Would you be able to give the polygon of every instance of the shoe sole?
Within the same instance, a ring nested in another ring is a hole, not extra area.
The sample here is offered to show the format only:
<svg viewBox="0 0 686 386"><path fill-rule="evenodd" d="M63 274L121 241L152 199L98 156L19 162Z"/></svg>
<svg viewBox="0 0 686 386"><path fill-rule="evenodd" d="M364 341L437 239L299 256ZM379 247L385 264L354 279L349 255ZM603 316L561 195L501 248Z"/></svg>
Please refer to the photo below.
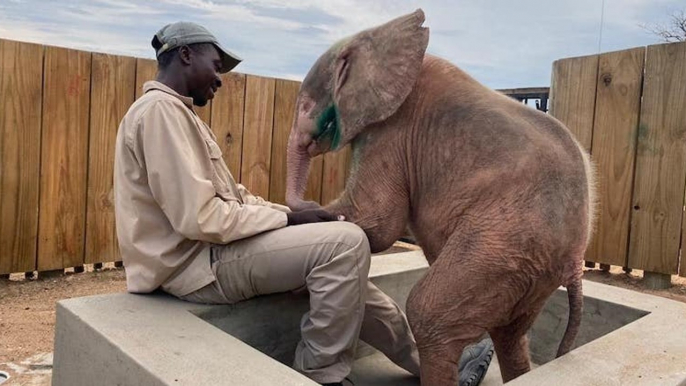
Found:
<svg viewBox="0 0 686 386"><path fill-rule="evenodd" d="M479 385L485 376L492 360L494 349L490 344L489 348L485 349L474 359L468 362L465 366L462 372L465 373L472 374L467 380L460 380L459 386L475 386Z"/></svg>

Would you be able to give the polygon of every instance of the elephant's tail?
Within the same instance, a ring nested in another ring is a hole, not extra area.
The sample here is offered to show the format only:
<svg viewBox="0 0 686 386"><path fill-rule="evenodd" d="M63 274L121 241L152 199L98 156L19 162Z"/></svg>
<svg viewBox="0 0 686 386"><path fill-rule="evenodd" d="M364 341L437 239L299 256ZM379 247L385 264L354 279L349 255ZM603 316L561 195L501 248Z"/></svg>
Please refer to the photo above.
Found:
<svg viewBox="0 0 686 386"><path fill-rule="evenodd" d="M580 277L566 287L567 288L569 307L569 317L565 333L558 349L557 356L558 357L562 356L570 351L578 333L580 326L583 309L583 302L582 281Z"/></svg>

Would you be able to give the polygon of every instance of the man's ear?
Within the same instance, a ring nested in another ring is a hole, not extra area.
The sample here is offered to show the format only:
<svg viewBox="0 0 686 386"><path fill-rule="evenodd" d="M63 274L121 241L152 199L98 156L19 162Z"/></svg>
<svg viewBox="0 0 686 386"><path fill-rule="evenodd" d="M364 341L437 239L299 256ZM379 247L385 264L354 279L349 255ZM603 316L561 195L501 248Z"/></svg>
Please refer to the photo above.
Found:
<svg viewBox="0 0 686 386"><path fill-rule="evenodd" d="M178 54L181 61L183 63L186 65L190 65L191 63L191 56L192 50L186 45L182 46L178 49Z"/></svg>

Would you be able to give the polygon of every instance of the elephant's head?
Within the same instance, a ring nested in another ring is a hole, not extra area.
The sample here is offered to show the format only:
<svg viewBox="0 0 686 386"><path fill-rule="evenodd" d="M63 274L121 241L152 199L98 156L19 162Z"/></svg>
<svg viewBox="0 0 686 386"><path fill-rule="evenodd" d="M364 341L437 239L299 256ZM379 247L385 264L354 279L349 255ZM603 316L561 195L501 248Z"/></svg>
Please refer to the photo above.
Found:
<svg viewBox="0 0 686 386"><path fill-rule="evenodd" d="M422 64L429 37L428 28L422 27L425 15L420 8L413 13L400 17L378 27L363 31L335 44L317 60L302 83L296 106L296 117L290 134L288 148L287 204L294 210L306 209L314 204L303 201L311 157L330 151L337 150L346 145L367 126L385 120L395 113L413 89Z"/></svg>

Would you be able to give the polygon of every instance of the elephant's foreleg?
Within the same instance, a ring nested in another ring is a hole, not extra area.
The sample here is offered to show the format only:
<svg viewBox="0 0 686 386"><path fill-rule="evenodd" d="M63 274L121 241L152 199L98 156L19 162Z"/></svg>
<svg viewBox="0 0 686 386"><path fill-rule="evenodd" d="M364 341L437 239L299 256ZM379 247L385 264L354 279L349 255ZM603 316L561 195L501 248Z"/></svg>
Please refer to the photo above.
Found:
<svg viewBox="0 0 686 386"><path fill-rule="evenodd" d="M345 215L348 221L352 221L365 231L369 240L372 252L379 252L388 248L403 235L407 225L409 213L409 194L405 177L406 173L402 163L389 161L389 155L378 154L372 155L368 153L355 156L360 158L358 165L347 182L345 190L341 197L325 208L333 213Z"/></svg>

